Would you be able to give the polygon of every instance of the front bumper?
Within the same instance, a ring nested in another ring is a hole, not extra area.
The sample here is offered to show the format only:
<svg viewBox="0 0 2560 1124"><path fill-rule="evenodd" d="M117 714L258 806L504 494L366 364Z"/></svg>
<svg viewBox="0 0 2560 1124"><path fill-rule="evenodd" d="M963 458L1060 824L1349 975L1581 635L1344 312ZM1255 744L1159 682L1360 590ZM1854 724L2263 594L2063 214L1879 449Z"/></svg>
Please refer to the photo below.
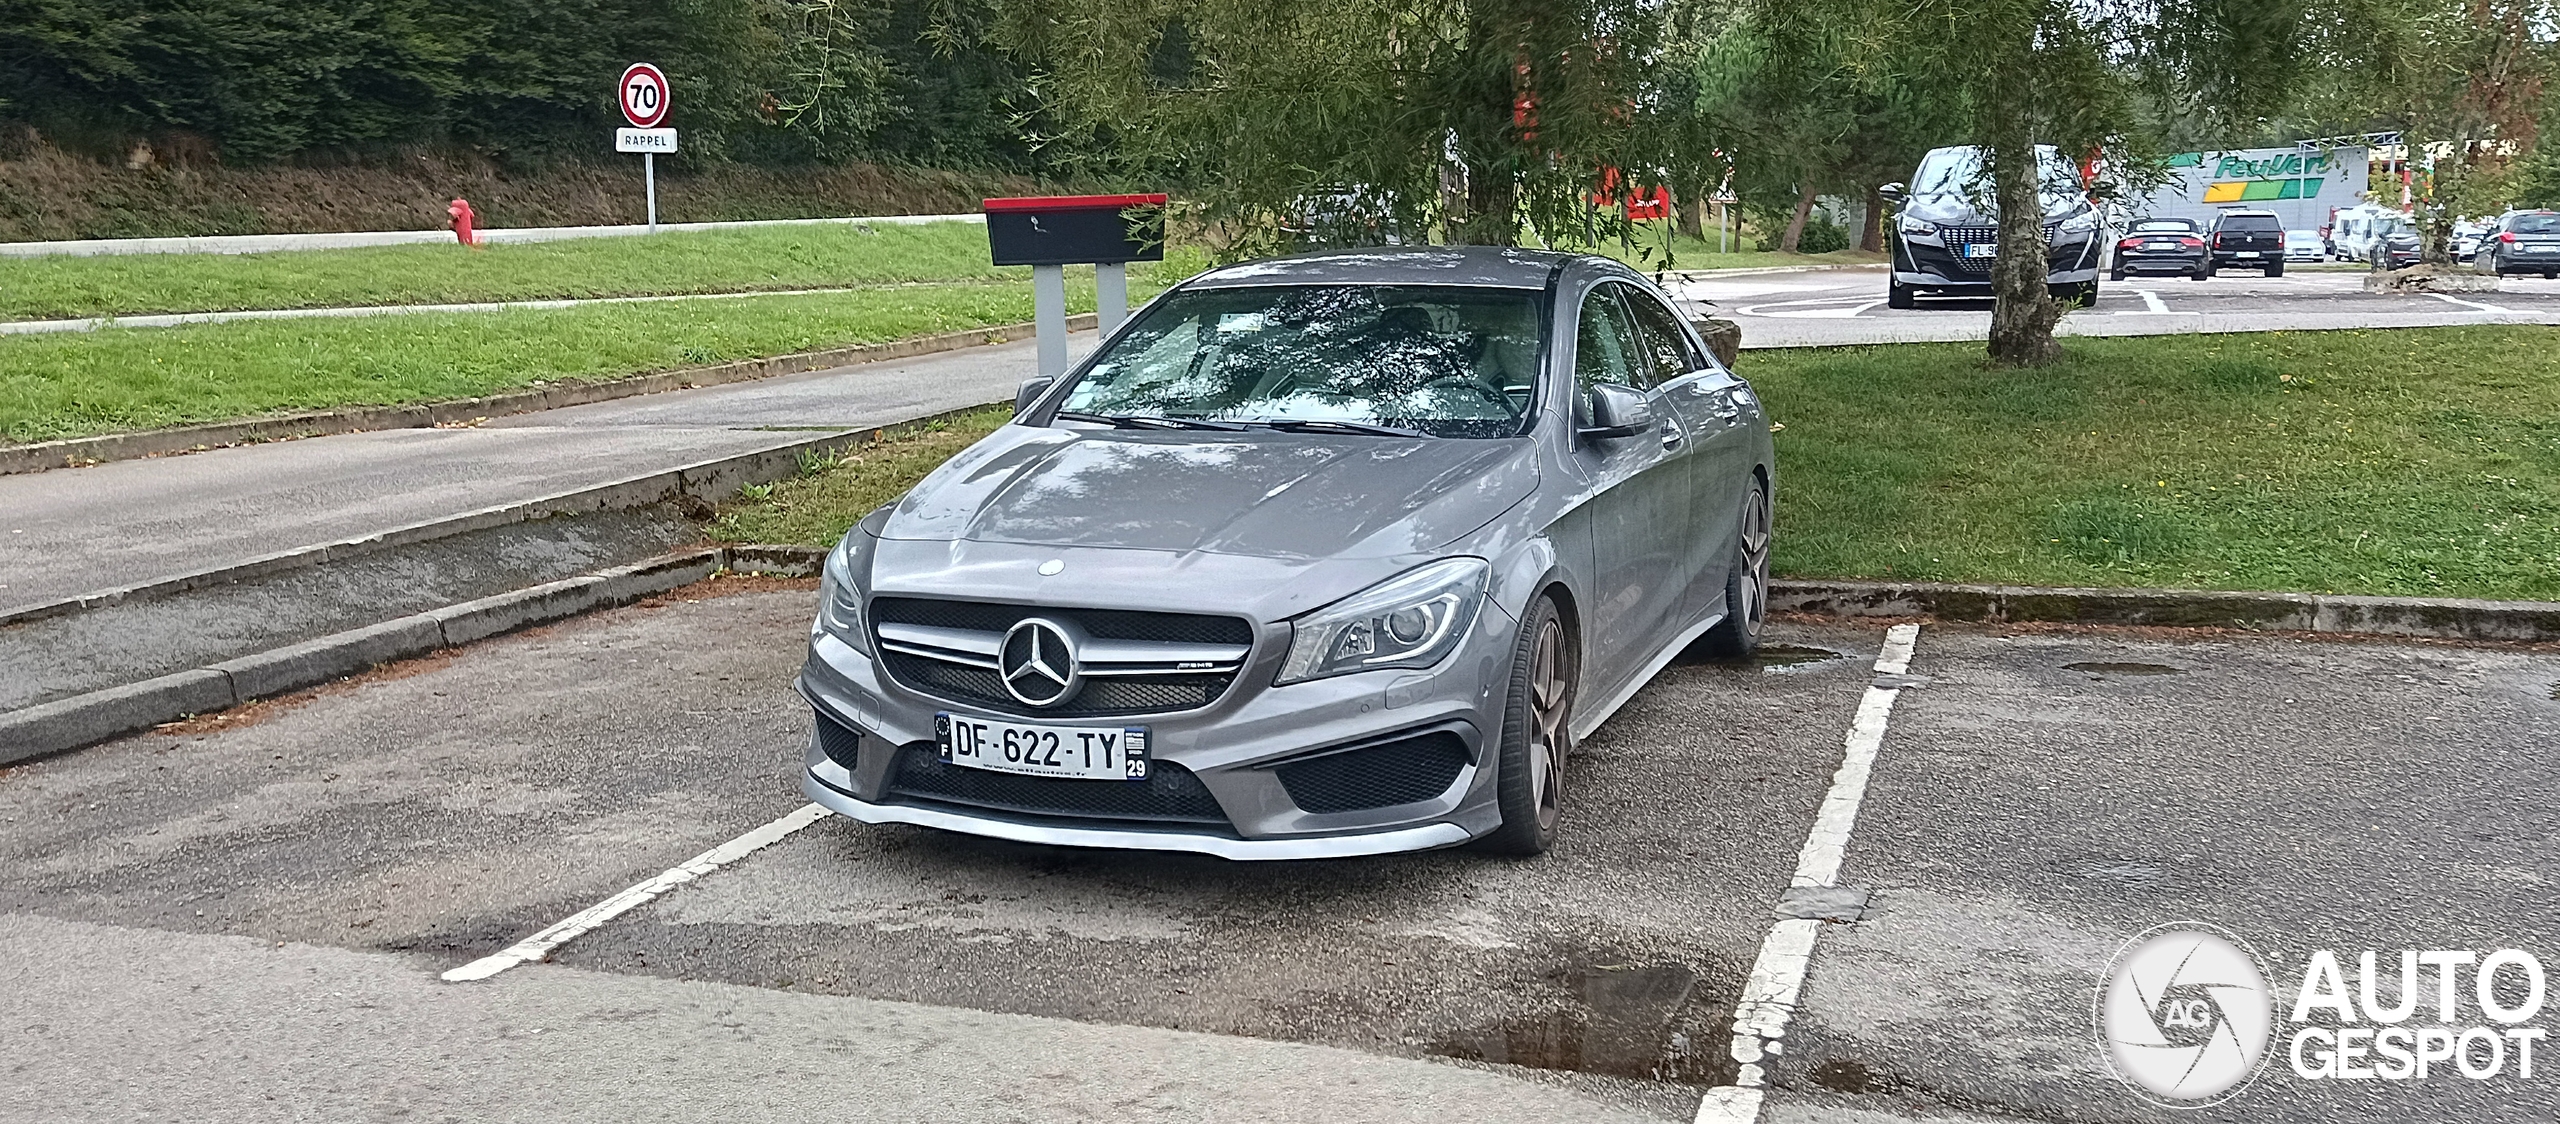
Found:
<svg viewBox="0 0 2560 1124"><path fill-rule="evenodd" d="M1492 763L1507 686L1515 618L1490 601L1460 647L1432 670L1379 670L1277 687L1269 686L1286 647L1286 626L1267 626L1235 683L1212 705L1191 711L1095 719L1044 719L944 701L905 687L868 655L823 632L813 636L798 688L820 715L862 739L851 770L828 756L813 731L802 785L813 801L858 821L914 824L995 837L1061 845L1183 851L1241 859L1338 857L1425 849L1462 843L1499 825ZM935 714L946 711L1068 726L1149 727L1151 759L1181 766L1207 790L1228 824L1143 822L1063 810L1054 813L985 808L901 793L893 780L907 753L932 753ZM1345 811L1309 812L1294 801L1277 768L1309 754L1435 731L1456 731L1466 743L1469 758L1442 792L1427 800Z"/></svg>
<svg viewBox="0 0 2560 1124"><path fill-rule="evenodd" d="M1910 289L1946 296L1992 296L1991 259L1960 259L1946 247L1899 236L1894 239L1893 280ZM2101 275L2097 240L2092 239L2049 247L2047 285L2058 286L2097 282Z"/></svg>

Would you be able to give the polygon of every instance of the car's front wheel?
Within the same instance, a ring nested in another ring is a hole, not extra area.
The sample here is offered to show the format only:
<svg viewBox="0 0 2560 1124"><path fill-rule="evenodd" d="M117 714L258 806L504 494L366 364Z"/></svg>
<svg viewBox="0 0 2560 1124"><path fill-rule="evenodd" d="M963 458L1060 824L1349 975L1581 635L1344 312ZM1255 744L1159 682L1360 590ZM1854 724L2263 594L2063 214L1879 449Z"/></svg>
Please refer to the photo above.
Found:
<svg viewBox="0 0 2560 1124"><path fill-rule="evenodd" d="M1887 306L1889 309L1904 310L1914 309L1916 305L1913 289L1897 280L1889 279L1888 286Z"/></svg>
<svg viewBox="0 0 2560 1124"><path fill-rule="evenodd" d="M1572 747L1571 712L1578 682L1578 648L1559 610L1550 598L1542 596L1532 602L1519 631L1496 762L1496 793L1502 824L1478 841L1486 851L1523 856L1540 854L1552 845L1560 817L1563 767Z"/></svg>

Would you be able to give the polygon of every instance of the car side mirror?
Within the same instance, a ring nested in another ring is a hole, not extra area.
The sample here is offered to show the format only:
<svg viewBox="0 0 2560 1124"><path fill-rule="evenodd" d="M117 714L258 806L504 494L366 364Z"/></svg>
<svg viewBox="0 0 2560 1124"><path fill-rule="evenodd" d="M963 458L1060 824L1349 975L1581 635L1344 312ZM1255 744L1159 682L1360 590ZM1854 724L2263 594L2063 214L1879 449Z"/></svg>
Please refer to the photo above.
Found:
<svg viewBox="0 0 2560 1124"><path fill-rule="evenodd" d="M1042 375L1027 379L1019 384L1014 401L1014 411L1016 415L1024 414L1036 400L1054 384L1054 377Z"/></svg>
<svg viewBox="0 0 2560 1124"><path fill-rule="evenodd" d="M1906 184L1899 182L1884 184L1878 188L1878 197L1891 204L1898 205L1906 201L1908 197L1908 190Z"/></svg>
<svg viewBox="0 0 2560 1124"><path fill-rule="evenodd" d="M1633 388L1614 384L1596 384L1589 391L1591 423L1577 431L1585 439L1605 440L1631 437L1651 431L1655 422L1649 400L1644 393Z"/></svg>

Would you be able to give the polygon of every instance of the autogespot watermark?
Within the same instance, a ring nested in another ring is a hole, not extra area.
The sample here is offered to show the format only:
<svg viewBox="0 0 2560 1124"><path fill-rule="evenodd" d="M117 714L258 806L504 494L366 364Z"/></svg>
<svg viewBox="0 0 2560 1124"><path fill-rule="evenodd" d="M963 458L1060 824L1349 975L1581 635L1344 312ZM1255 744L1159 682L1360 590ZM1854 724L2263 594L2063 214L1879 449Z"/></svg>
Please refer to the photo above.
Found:
<svg viewBox="0 0 2560 1124"><path fill-rule="evenodd" d="M2139 933L2117 953L2100 985L2093 1014L2098 1038L2115 1073L2142 1098L2172 1108L2202 1108L2239 1096L2265 1068L2304 1081L2532 1080L2537 1047L2548 1033L2535 1024L2548 993L2543 965L2524 949L2314 950L2304 960L2289 1004L2279 1002L2262 959L2235 933L2203 922L2175 922ZM2267 1065L2271 1052L2284 1059L2280 1068Z"/></svg>

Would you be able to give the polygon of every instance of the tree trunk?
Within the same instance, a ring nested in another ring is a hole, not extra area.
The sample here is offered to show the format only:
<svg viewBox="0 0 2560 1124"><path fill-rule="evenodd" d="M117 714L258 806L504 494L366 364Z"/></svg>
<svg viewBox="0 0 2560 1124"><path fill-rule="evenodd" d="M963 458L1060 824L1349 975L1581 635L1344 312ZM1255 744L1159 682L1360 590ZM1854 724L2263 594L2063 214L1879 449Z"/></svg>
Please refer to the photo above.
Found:
<svg viewBox="0 0 2560 1124"><path fill-rule="evenodd" d="M2023 122L2003 122L1989 148L1995 201L1998 212L1998 251L1991 274L1995 301L1988 339L1989 356L1995 363L2014 366L2042 366L2059 358L2060 350L2053 333L2062 311L2048 291L2048 249L2044 231L2039 168L2033 137Z"/></svg>
<svg viewBox="0 0 2560 1124"><path fill-rule="evenodd" d="M1862 251L1871 253L1880 252L1884 249L1882 227L1883 199L1880 192L1880 184L1867 187L1862 227L1858 248Z"/></svg>
<svg viewBox="0 0 2560 1124"><path fill-rule="evenodd" d="M1688 238L1703 240L1704 216L1706 212L1706 189L1692 185L1692 189L1678 194L1674 201L1678 224L1678 232Z"/></svg>
<svg viewBox="0 0 2560 1124"><path fill-rule="evenodd" d="M1517 191L1506 167L1471 164L1467 177L1467 211L1450 240L1458 244L1509 246L1518 245L1520 220L1517 214Z"/></svg>
<svg viewBox="0 0 2560 1124"><path fill-rule="evenodd" d="M1791 218L1782 235L1777 249L1782 253L1797 253L1803 231L1807 223L1815 198L1815 191L1810 185L1803 189Z"/></svg>

